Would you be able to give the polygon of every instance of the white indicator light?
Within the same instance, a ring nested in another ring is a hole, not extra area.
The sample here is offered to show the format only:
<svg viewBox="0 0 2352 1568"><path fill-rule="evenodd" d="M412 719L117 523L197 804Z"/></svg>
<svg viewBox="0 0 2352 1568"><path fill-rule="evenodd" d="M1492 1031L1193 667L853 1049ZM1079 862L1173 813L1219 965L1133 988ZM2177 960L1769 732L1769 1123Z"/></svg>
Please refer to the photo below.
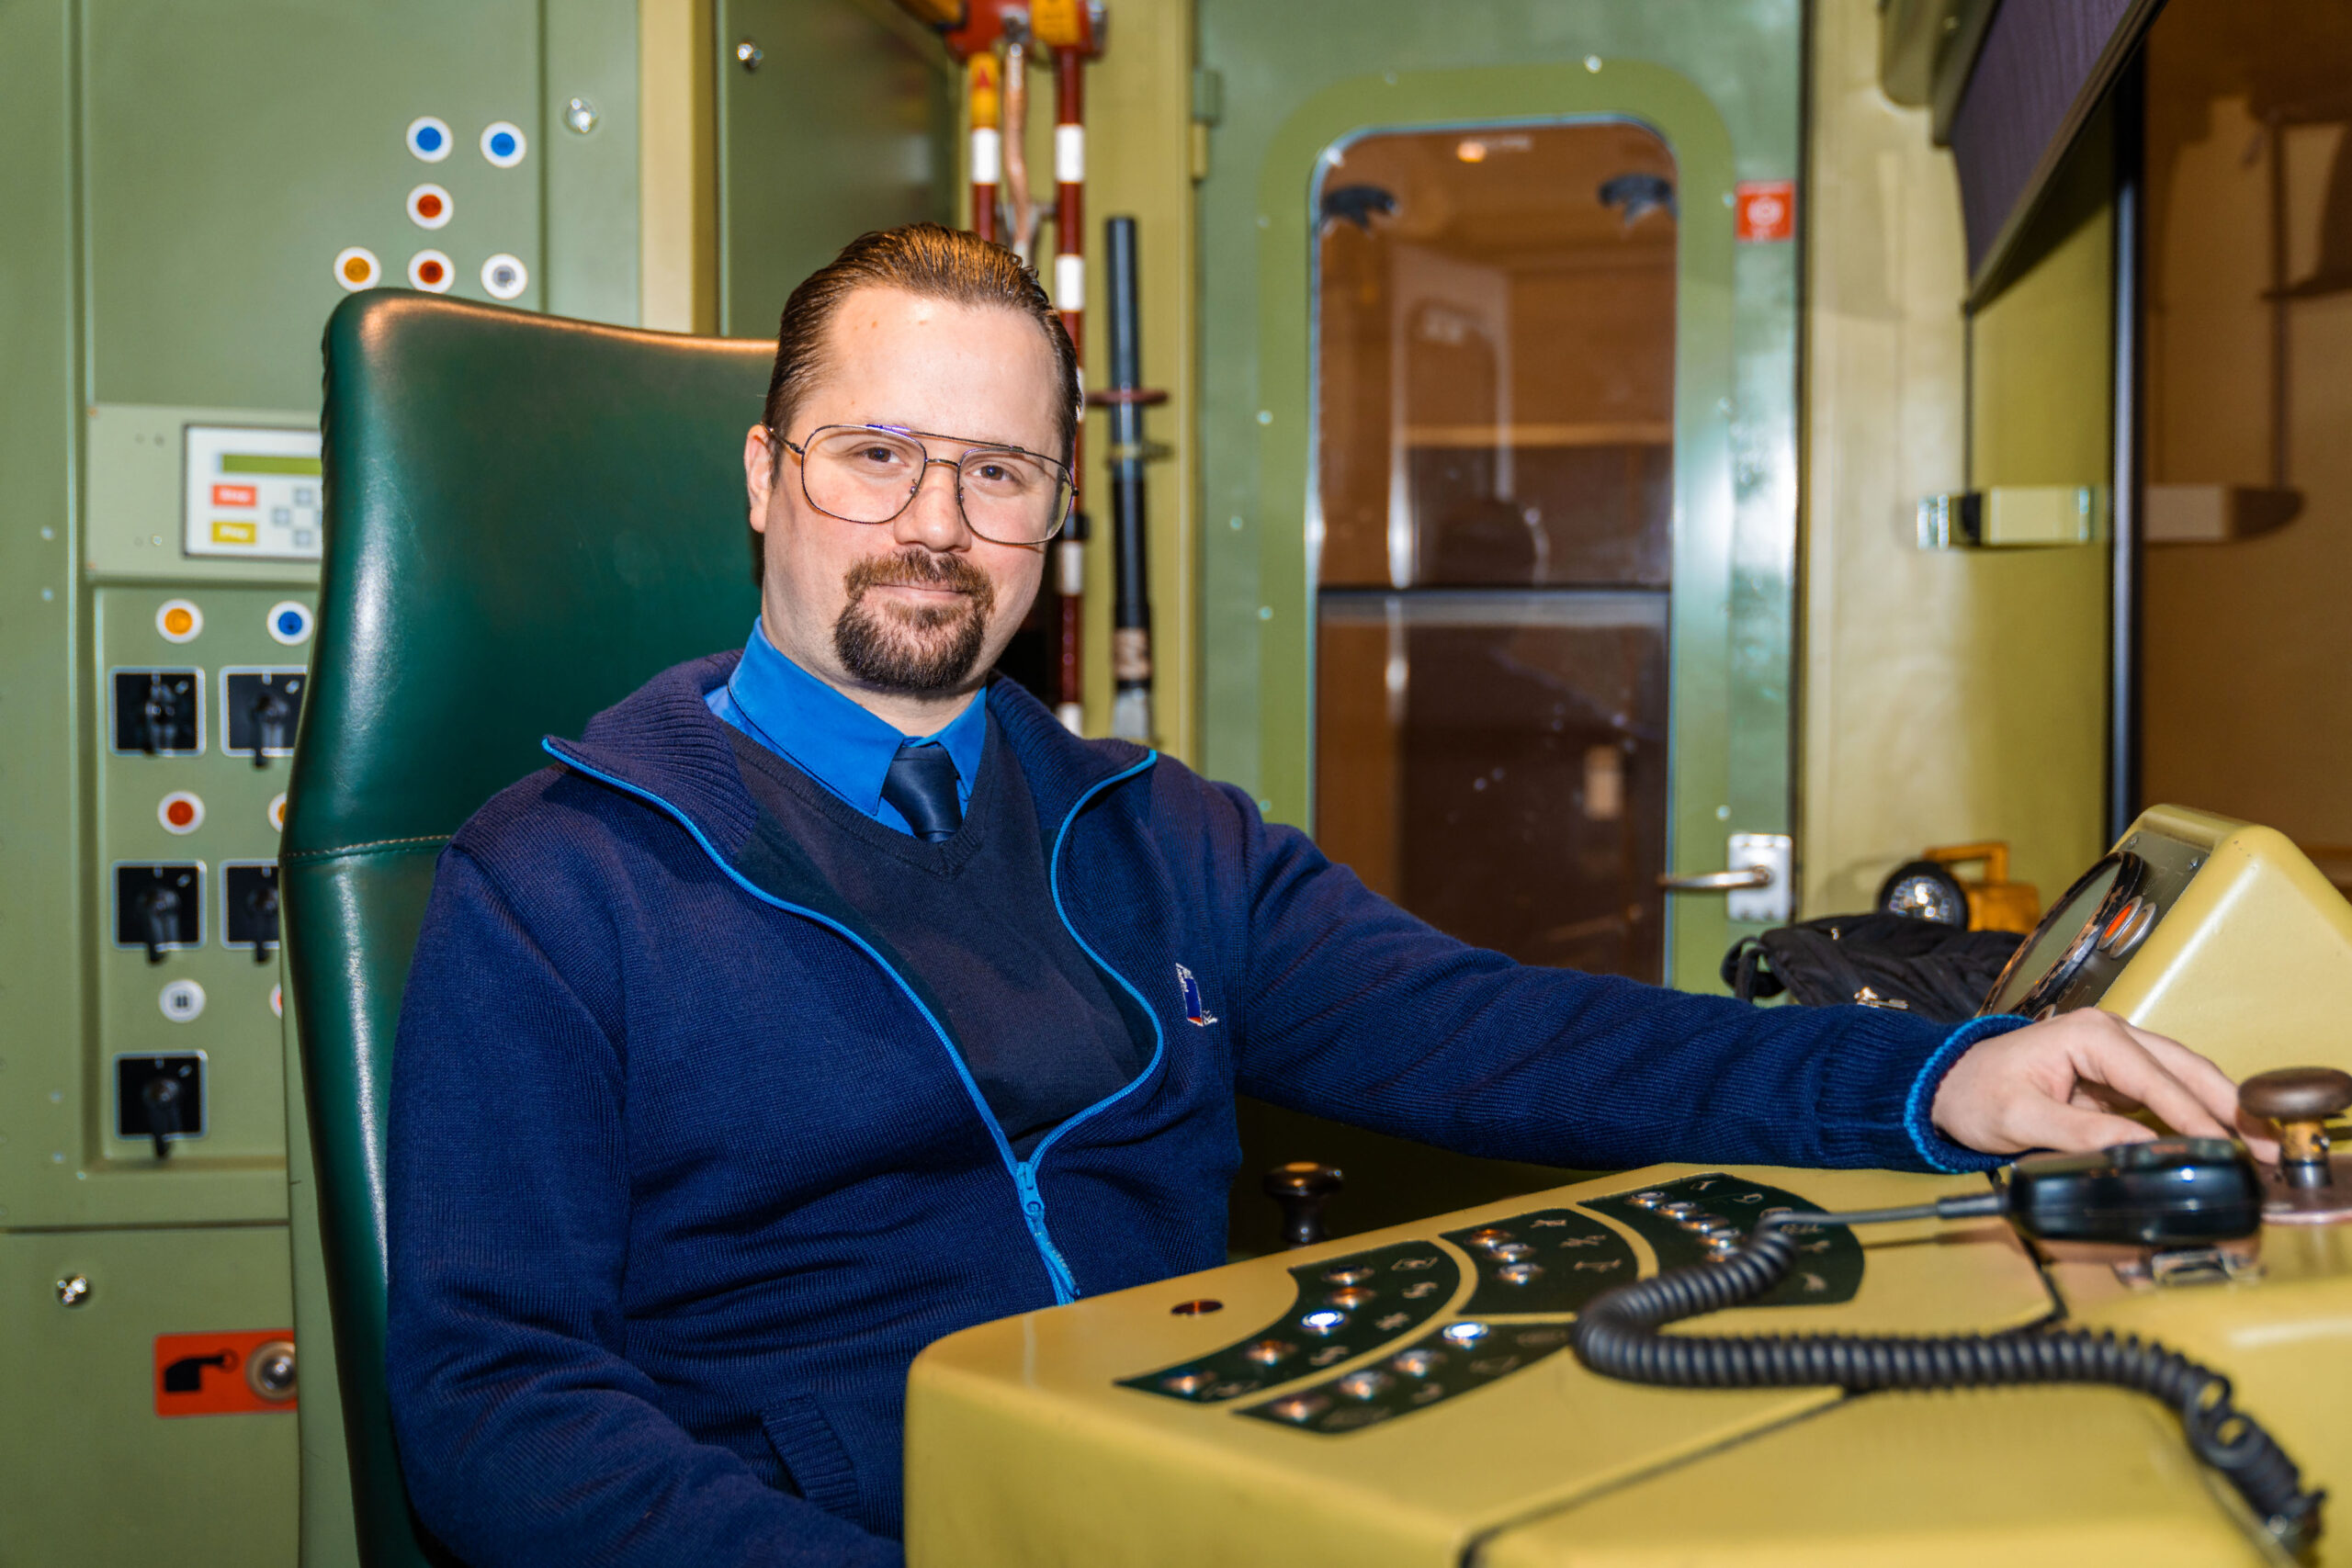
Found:
<svg viewBox="0 0 2352 1568"><path fill-rule="evenodd" d="M408 281L413 288L435 294L447 292L454 281L454 266L447 255L442 252L428 249L416 253L408 263Z"/></svg>
<svg viewBox="0 0 2352 1568"><path fill-rule="evenodd" d="M484 289L494 298L503 300L514 299L528 288L528 273L524 264L514 255L502 253L488 259L481 268L481 280Z"/></svg>
<svg viewBox="0 0 2352 1568"><path fill-rule="evenodd" d="M309 639L313 628L313 616L309 607L297 601L282 601L271 606L266 616L266 626L272 638L283 646L298 646Z"/></svg>
<svg viewBox="0 0 2352 1568"><path fill-rule="evenodd" d="M483 157L496 167L506 168L521 164L526 156L527 146L524 132L512 122L499 121L487 126L481 133L480 143Z"/></svg>
<svg viewBox="0 0 2352 1568"><path fill-rule="evenodd" d="M1451 1325L1442 1331L1442 1337L1458 1346L1470 1345L1484 1337L1488 1332L1487 1326L1482 1323L1464 1321Z"/></svg>
<svg viewBox="0 0 2352 1568"><path fill-rule="evenodd" d="M341 251L334 259L334 271L338 285L349 292L355 292L375 286L380 279L381 268L378 258L365 247L353 246Z"/></svg>
<svg viewBox="0 0 2352 1568"><path fill-rule="evenodd" d="M162 988L158 1000L159 1009L168 1021L183 1023L194 1021L204 1010L207 998L204 988L193 979L174 980Z"/></svg>
<svg viewBox="0 0 2352 1568"><path fill-rule="evenodd" d="M424 116L413 120L406 130L406 144L414 156L426 163L437 163L447 159L454 145L454 138L447 122L435 117Z"/></svg>
<svg viewBox="0 0 2352 1568"><path fill-rule="evenodd" d="M1302 1325L1311 1332L1319 1336L1327 1336L1334 1332L1346 1322L1346 1314L1330 1310L1320 1310L1305 1315L1301 1320Z"/></svg>

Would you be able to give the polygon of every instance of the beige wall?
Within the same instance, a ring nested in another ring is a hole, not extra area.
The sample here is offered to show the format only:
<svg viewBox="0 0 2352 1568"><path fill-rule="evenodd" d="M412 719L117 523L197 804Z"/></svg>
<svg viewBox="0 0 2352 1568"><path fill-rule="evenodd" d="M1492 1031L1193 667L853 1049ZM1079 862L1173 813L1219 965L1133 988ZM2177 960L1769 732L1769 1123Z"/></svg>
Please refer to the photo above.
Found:
<svg viewBox="0 0 2352 1568"><path fill-rule="evenodd" d="M1876 86L1877 13L1871 0L1822 0L1815 9L1808 252L1798 844L1802 913L1816 915L1866 908L1885 873L1930 844L2004 838L2014 845L2013 873L2052 897L2103 849L2104 551L1922 552L1915 543L1917 499L1964 486L1964 261L1955 179L1949 156L1929 147L1926 112L1895 108ZM2051 377L2019 361L2036 333L2068 333L2069 380L2105 355L2106 319L2082 287L2104 276L2104 228L2076 233L2051 257L2066 279L2003 301L1989 347L2009 350L2018 386ZM1979 483L2103 481L2100 453L2084 450L2084 409L2064 438L2035 428L2040 411L1980 435Z"/></svg>

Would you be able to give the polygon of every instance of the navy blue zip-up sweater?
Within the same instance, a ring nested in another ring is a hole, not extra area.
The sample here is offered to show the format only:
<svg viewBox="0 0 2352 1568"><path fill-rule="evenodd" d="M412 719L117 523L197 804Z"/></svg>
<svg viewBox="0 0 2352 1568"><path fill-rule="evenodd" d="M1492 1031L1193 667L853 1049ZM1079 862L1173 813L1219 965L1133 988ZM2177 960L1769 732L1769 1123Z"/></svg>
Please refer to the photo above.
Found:
<svg viewBox="0 0 2352 1568"><path fill-rule="evenodd" d="M404 1472L423 1521L475 1565L898 1563L904 1375L923 1345L967 1325L1223 1262L1226 1191L1238 1162L1235 1090L1470 1153L1599 1168L1668 1159L1952 1168L1990 1165L1933 1134L1925 1107L1951 1058L2003 1019L1954 1032L1873 1009L1763 1010L1572 972L1523 967L1450 940L1377 897L1293 829L1263 824L1244 795L1126 744L1072 739L1042 706L1001 682L989 700L1034 795L1054 901L1078 942L1148 1024L1152 1056L1138 1077L1014 1158L920 985L887 965L853 922L816 912L808 867L753 807L723 726L703 702L739 657L731 652L672 669L551 750L561 762L501 793L445 852L406 991L393 1075L390 1139L390 1382ZM1177 965L1196 978L1204 1024L1190 1022Z"/></svg>

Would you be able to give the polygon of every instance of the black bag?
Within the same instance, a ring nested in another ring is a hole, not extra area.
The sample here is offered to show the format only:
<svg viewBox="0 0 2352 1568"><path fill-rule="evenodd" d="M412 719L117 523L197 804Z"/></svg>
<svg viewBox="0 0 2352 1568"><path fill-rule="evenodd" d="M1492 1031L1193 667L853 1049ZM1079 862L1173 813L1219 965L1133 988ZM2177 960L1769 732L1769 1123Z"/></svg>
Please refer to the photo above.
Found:
<svg viewBox="0 0 2352 1568"><path fill-rule="evenodd" d="M1786 993L1797 1006L1856 1004L1903 1010L1935 1022L1958 1022L1975 1015L2007 961L2026 939L2020 932L1973 931L1904 915L1874 912L1821 918L1741 939L1727 952L1720 973L1738 998L1752 1002Z"/></svg>

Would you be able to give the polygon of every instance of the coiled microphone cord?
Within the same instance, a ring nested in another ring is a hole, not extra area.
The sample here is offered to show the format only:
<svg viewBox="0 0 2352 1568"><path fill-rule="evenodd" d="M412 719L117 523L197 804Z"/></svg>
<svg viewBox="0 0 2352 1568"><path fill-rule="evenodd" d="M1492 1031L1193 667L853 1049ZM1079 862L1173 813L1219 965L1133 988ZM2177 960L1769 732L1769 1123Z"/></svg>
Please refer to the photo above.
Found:
<svg viewBox="0 0 2352 1568"><path fill-rule="evenodd" d="M1790 1224L1847 1224L1864 1216L1776 1212L1763 1215L1743 1248L1723 1259L1671 1269L1603 1293L1583 1309L1572 1329L1575 1354L1591 1371L1621 1380L1674 1387L1716 1388L1828 1385L1851 1391L1918 1390L2065 1382L2108 1383L2150 1394L2178 1414L2191 1450L2231 1483L2271 1536L2292 1553L2301 1551L2319 1534L2325 1491L2304 1491L2299 1468L2260 1425L2233 1407L2229 1379L2160 1345L2101 1329L2036 1327L2004 1333L1915 1337L1831 1334L1725 1337L1665 1336L1657 1331L1666 1325L1750 1302L1784 1279L1796 1254ZM1930 1214L1932 1211L1886 1211L1884 1218Z"/></svg>

